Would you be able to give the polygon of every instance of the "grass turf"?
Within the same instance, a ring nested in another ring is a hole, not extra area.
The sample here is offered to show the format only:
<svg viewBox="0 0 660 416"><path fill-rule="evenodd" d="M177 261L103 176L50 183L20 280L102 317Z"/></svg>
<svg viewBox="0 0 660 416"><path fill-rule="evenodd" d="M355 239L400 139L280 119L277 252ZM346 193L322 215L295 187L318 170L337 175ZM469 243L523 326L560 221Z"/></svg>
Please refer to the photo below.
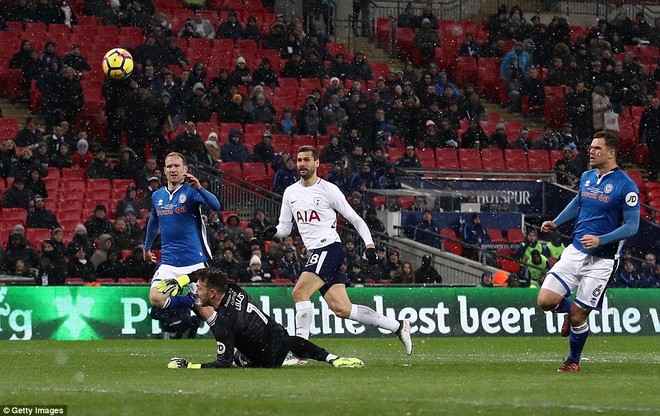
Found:
<svg viewBox="0 0 660 416"><path fill-rule="evenodd" d="M210 339L175 341L148 340L0 342L0 406L10 404L67 404L69 415L272 415L552 415L568 413L610 415L660 415L660 357L657 353L658 337L615 337L593 336L588 341L581 373L555 373L567 350L567 340L560 338L495 337L491 338L417 338L413 357L406 357L397 339L313 339L319 344L339 355L360 357L366 362L362 369L336 369L324 363L312 362L305 366L276 369L173 370L165 368L171 356L182 356L196 363L214 360L215 343Z"/></svg>

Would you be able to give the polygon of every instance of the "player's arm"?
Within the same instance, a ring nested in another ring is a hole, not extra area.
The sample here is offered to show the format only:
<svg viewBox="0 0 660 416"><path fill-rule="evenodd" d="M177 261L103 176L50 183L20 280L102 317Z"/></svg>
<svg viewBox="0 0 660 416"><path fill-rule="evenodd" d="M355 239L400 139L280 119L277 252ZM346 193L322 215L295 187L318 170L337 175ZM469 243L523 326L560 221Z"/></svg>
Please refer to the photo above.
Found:
<svg viewBox="0 0 660 416"><path fill-rule="evenodd" d="M580 203L579 200L579 193L571 201L554 220L550 221L546 221L542 224L541 229L542 232L545 232L553 230L560 226L577 217L579 210Z"/></svg>
<svg viewBox="0 0 660 416"><path fill-rule="evenodd" d="M216 310L206 321L210 328L216 340L217 348L217 360L205 363L191 363L182 358L171 358L168 368L176 369L177 368L197 369L212 368L228 368L232 366L234 354L234 338L233 334L234 330L233 326L228 326L226 321L218 322L219 317Z"/></svg>
<svg viewBox="0 0 660 416"><path fill-rule="evenodd" d="M144 258L150 262L154 262L154 258L151 252L152 246L158 232L159 224L158 216L154 207L150 212L147 224L145 236L144 251Z"/></svg>
<svg viewBox="0 0 660 416"><path fill-rule="evenodd" d="M339 189L337 186L331 188L331 204L336 211L337 211L354 226L365 243L365 256L369 263L370 264L375 264L378 262L378 258L371 233L366 223L355 211L348 203L346 199Z"/></svg>
<svg viewBox="0 0 660 416"><path fill-rule="evenodd" d="M640 213L639 208L636 210L627 210L623 211L623 222L619 227L609 233L597 237L599 246L607 245L631 237L637 233L640 222ZM585 236L581 238L588 237Z"/></svg>
<svg viewBox="0 0 660 416"><path fill-rule="evenodd" d="M184 173L184 178L189 185L194 189L198 191L198 196L195 196L195 200L199 202L209 209L215 211L221 210L221 205L218 199L214 194L202 187L198 179L194 176L188 173Z"/></svg>
<svg viewBox="0 0 660 416"><path fill-rule="evenodd" d="M293 216L290 205L290 193L285 190L284 194L277 226L272 225L265 228L263 235L267 239L274 237L278 238L282 238L287 236L291 233L293 226L292 220Z"/></svg>

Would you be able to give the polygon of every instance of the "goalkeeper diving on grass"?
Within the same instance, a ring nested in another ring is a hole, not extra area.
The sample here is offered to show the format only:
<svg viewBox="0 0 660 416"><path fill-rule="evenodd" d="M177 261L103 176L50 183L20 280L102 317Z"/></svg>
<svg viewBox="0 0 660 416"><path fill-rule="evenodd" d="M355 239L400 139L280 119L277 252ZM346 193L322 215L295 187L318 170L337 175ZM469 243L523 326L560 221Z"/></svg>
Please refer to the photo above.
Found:
<svg viewBox="0 0 660 416"><path fill-rule="evenodd" d="M289 351L301 358L322 361L338 368L355 368L365 366L360 359L339 357L303 338L289 335L285 328L262 311L255 303L249 294L232 281L221 270L213 268L204 268L187 275L163 281L167 284L159 288L165 294L179 293L183 286L196 281L198 290L197 294L189 293L195 304L194 311L207 322L215 338L217 347L217 357L215 361L199 364L192 363L183 358L171 358L167 368L185 368L189 369L212 368L227 368L233 365L244 367L277 368L282 365Z"/></svg>

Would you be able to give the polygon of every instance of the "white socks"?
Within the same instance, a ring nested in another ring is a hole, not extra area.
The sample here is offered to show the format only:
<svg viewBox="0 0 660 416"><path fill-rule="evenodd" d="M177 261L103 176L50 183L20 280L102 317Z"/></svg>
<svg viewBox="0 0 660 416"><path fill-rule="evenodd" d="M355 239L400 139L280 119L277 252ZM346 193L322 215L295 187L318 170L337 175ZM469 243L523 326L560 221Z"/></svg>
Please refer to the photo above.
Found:
<svg viewBox="0 0 660 416"><path fill-rule="evenodd" d="M401 324L398 321L394 319L378 313L369 307L362 305L354 305L352 307L349 319L365 324L396 332Z"/></svg>
<svg viewBox="0 0 660 416"><path fill-rule="evenodd" d="M295 316L296 332L296 336L298 336L305 339L309 339L310 329L313 317L313 305L311 301L303 301L295 303L296 314Z"/></svg>

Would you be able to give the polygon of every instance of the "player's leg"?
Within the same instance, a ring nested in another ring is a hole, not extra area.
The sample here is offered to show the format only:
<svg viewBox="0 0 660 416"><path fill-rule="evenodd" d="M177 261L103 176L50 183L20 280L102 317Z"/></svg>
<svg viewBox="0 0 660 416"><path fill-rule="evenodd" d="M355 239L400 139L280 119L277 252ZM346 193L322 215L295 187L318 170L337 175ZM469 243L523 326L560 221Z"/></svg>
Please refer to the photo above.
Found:
<svg viewBox="0 0 660 416"><path fill-rule="evenodd" d="M194 303L193 298L192 297L179 294L175 296L171 296L170 292L162 293L158 290L158 283L164 280L173 279L181 275L190 273L200 267L197 265L181 268L167 265L161 265L155 273L152 279L149 295L150 302L152 306L160 309L175 308L192 308ZM200 263L203 268L204 264Z"/></svg>
<svg viewBox="0 0 660 416"><path fill-rule="evenodd" d="M576 276L578 272L577 267L582 261L585 255L570 245L562 254L562 258L558 261L548 273L545 278L537 299L537 303L540 308L546 311L551 311L555 313L566 313L563 325L560 330L561 335L565 337L569 335L569 316L571 309L572 303L568 298L578 285L578 280Z"/></svg>
<svg viewBox="0 0 660 416"><path fill-rule="evenodd" d="M315 273L307 271L303 271L296 283L293 290L292 294L295 306L296 313L295 317L296 329L296 335L306 339L309 338L310 329L313 318L313 305L310 299L314 293L324 286L323 280Z"/></svg>
<svg viewBox="0 0 660 416"><path fill-rule="evenodd" d="M354 358L340 357L336 355L328 353L325 349L315 344L310 341L298 336L291 336L289 339L289 347L292 353L296 356L303 359L312 359L325 362L336 367L350 368L363 367L364 363L359 358Z"/></svg>
<svg viewBox="0 0 660 416"><path fill-rule="evenodd" d="M406 354L412 355L413 345L410 335L410 324L406 321L398 321L377 312L368 306L352 304L347 293L345 284L341 283L336 283L329 287L323 295L325 300L329 307L337 316L350 319L365 324L388 330L397 334L404 346Z"/></svg>

